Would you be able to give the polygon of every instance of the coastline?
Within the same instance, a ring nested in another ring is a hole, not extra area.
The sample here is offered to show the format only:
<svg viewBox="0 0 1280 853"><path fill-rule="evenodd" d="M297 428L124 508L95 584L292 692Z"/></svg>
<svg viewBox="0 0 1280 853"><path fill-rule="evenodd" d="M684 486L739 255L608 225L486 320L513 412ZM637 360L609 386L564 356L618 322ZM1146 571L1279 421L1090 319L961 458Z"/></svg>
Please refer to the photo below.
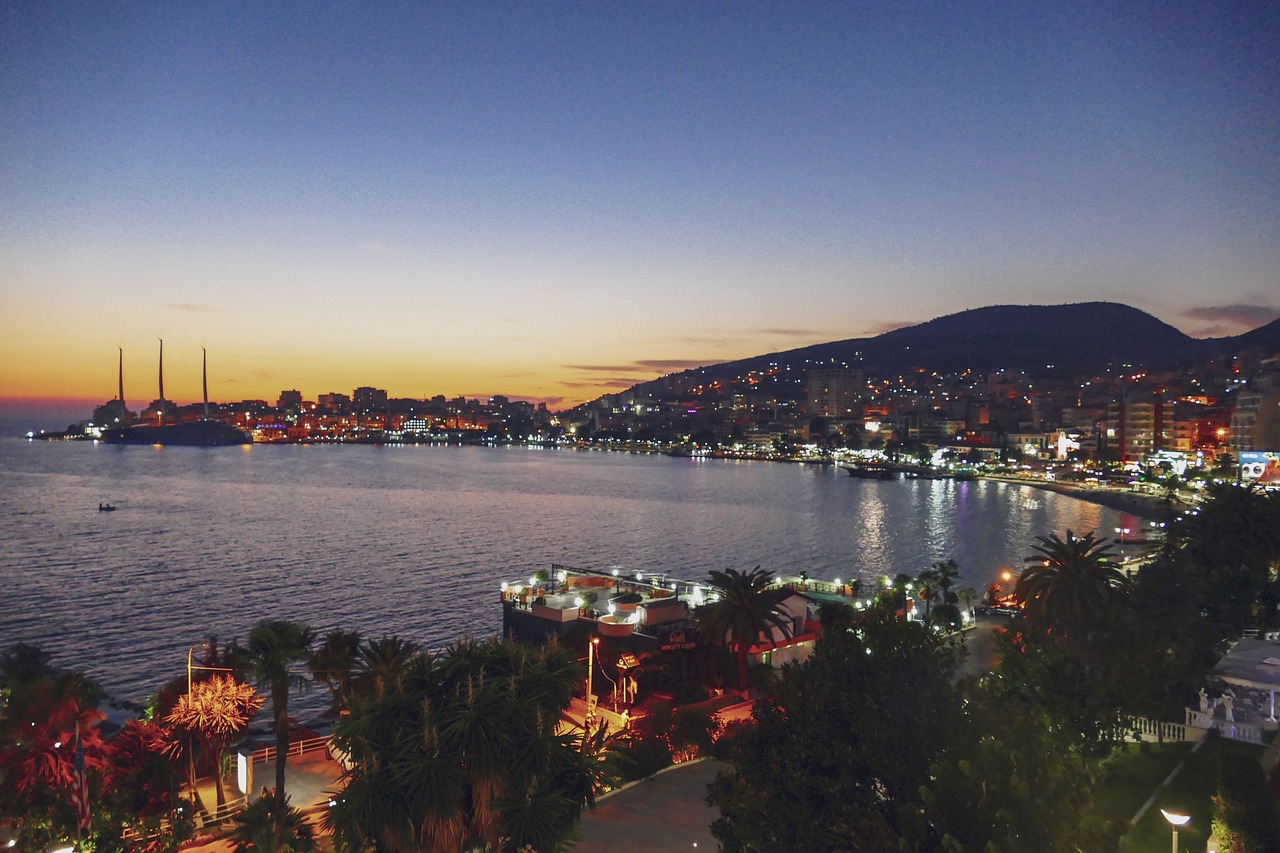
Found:
<svg viewBox="0 0 1280 853"><path fill-rule="evenodd" d="M1053 492L1133 515L1144 520L1158 520L1169 507L1164 500L1156 497L1129 492L1122 492L1109 489L1089 488L1061 483L1032 480L999 475L983 475L983 479L989 479Z"/></svg>

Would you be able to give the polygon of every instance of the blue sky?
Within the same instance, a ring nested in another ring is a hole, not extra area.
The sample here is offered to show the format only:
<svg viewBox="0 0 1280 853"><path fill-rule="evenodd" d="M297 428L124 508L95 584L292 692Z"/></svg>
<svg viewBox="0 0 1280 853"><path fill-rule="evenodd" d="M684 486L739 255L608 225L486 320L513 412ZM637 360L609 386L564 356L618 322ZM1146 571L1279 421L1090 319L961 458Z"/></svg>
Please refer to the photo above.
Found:
<svg viewBox="0 0 1280 853"><path fill-rule="evenodd" d="M151 377L156 337L165 337L171 395L198 397L199 347L209 346L215 398L274 397L284 387L314 395L370 383L404 396L502 393L568 404L679 368L877 332L983 304L1117 300L1142 308L1194 335L1236 334L1280 315L1280 5L1273 3L786 3L5 3L0 18L0 397L108 399L114 392L115 346L125 347L128 376Z"/></svg>

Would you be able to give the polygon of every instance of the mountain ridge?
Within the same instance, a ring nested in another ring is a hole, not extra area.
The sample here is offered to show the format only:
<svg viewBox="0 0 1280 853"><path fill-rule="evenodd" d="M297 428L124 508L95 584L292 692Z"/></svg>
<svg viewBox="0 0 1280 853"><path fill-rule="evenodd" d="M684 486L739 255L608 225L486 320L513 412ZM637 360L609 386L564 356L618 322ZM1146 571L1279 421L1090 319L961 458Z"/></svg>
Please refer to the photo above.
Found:
<svg viewBox="0 0 1280 853"><path fill-rule="evenodd" d="M885 375L913 370L950 373L965 369L988 371L1003 369L1019 370L1034 375L1048 372L1076 374L1099 373L1110 367L1129 366L1157 370L1188 366L1250 349L1280 351L1280 318L1239 336L1196 339L1145 312L1122 303L1095 301L1054 305L994 305L965 310L867 338L850 338L702 366L632 386L631 392L648 393L683 377L696 376L700 382L722 380L775 366L795 370L822 364L860 364L869 375Z"/></svg>

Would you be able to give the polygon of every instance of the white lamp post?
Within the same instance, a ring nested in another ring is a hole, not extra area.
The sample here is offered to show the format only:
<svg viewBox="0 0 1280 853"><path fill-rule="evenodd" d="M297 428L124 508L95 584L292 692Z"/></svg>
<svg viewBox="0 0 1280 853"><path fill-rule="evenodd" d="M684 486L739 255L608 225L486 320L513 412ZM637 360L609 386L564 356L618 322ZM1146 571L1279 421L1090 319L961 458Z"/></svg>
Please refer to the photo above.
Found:
<svg viewBox="0 0 1280 853"><path fill-rule="evenodd" d="M1170 812L1162 808L1161 813L1170 824L1172 829L1172 849L1173 853L1178 853L1178 828L1184 825L1190 820L1190 816L1178 813Z"/></svg>

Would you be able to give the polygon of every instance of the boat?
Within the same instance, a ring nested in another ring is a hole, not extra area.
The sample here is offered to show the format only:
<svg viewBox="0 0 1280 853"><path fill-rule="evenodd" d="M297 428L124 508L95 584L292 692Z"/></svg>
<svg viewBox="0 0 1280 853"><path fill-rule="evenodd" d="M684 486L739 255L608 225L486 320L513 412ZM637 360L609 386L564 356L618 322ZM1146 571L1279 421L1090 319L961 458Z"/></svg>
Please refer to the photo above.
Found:
<svg viewBox="0 0 1280 853"><path fill-rule="evenodd" d="M116 507L108 503L106 504L100 502L98 506L98 512L112 512L116 510Z"/></svg>
<svg viewBox="0 0 1280 853"><path fill-rule="evenodd" d="M204 401L204 416L201 420L170 424L164 422L163 359L163 342L161 340L159 376L160 406L160 423L149 425L136 425L103 430L100 441L111 444L183 446L219 446L251 444L252 440L246 433L227 424L208 419L209 408L207 385L207 350L202 364ZM123 382L121 365L120 388L120 398L123 402Z"/></svg>
<svg viewBox="0 0 1280 853"><path fill-rule="evenodd" d="M865 464L867 465L849 465L843 466L847 473L852 477L863 479L892 480L898 478L899 472L893 468L885 465Z"/></svg>

